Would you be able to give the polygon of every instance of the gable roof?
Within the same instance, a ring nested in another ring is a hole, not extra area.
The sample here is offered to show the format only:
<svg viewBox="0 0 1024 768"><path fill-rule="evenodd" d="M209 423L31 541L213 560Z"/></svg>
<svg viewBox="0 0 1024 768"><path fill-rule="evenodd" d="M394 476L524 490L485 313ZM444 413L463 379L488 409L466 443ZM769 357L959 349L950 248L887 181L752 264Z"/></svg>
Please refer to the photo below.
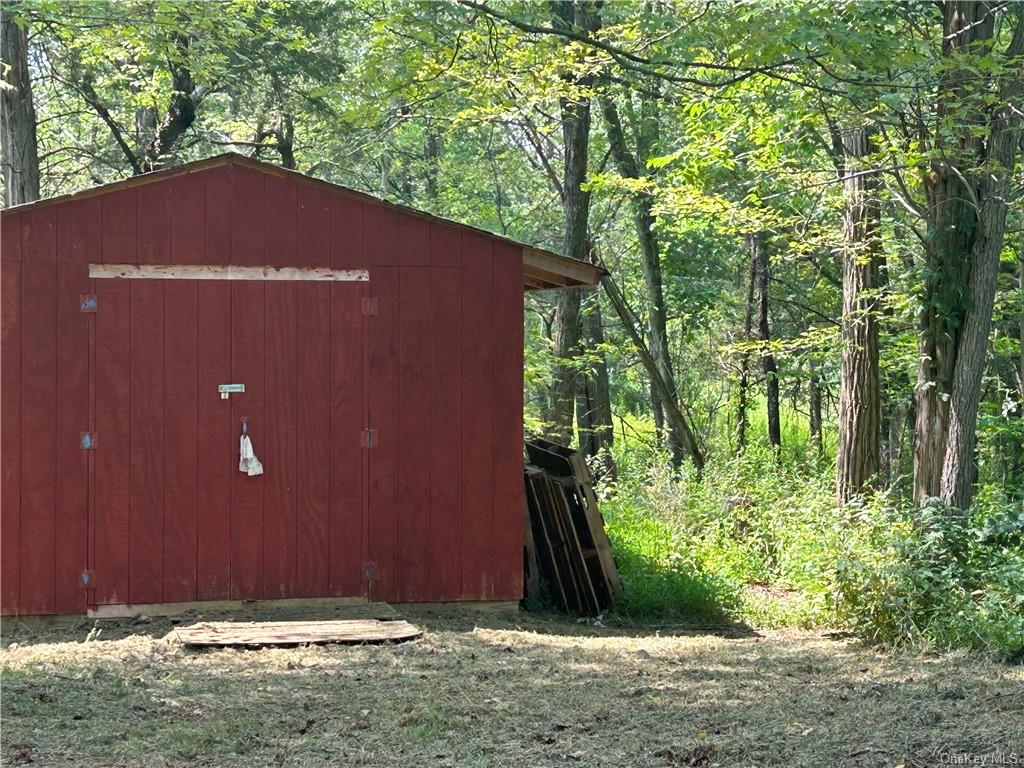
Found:
<svg viewBox="0 0 1024 768"><path fill-rule="evenodd" d="M207 158L62 195L3 209L0 214L37 208L61 202L95 196L122 189L145 185L223 165L236 164L271 175L293 179L306 184L326 187L369 203L391 208L416 217L465 230L520 247L523 255L524 291L596 285L605 271L600 267L544 249L528 245L489 231L388 201L350 188L232 152Z"/></svg>

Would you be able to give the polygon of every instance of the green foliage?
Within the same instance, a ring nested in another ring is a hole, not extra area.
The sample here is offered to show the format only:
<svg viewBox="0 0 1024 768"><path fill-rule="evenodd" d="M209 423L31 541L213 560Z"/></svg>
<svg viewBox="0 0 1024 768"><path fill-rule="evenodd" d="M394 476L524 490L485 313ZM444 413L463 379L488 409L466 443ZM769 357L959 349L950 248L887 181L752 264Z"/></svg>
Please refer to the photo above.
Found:
<svg viewBox="0 0 1024 768"><path fill-rule="evenodd" d="M942 321L928 331L939 335L960 327L965 305L961 258L941 250L927 221L929 163L954 159L968 176L993 171L963 138L982 138L1002 84L1019 75L1019 63L1000 55L1024 6L999 5L995 45L951 58L943 53L940 13L930 4L764 0L740 5L682 0L669 8L633 0L600 6L601 28L593 44L552 34L550 5L512 0L480 9L457 3L346 0L296 3L283 0L37 0L7 4L29 28L44 194L61 194L129 175L174 104L174 71L188 70L196 119L163 158L172 164L231 150L274 161L292 158L298 170L557 251L564 235L562 105L567 101L591 99L589 236L643 327L651 311L634 217L638 201L650 202L661 274L668 347L679 397L710 460L703 479L673 471L651 424L651 383L632 342L598 293L587 298L588 310L603 312L605 344L558 363L583 374L603 353L610 375L619 484L605 489L605 514L626 584L625 612L633 616L739 618L758 625L841 623L890 646L1015 648L1021 613L1019 510L1024 493L1024 392L1019 376L1024 286L1019 281L1023 206L1010 204L978 423L979 485L975 512L962 522L934 509L915 518L901 497L909 470L921 310L930 307ZM837 174L836 134L865 119L884 127L870 165L879 168L885 277L879 322L890 492L842 514L832 504L842 296L843 189ZM541 433L549 417L556 328L553 295L532 293L526 299L524 420L527 434ZM761 231L770 257L769 342L743 332L751 271L743 236ZM759 354L774 353L782 392L782 448L777 457L758 441L766 429ZM623 175L611 156L602 103L615 103L637 172ZM744 354L749 364L748 450L736 458L737 385ZM823 396L823 449L807 434L811 375ZM935 103L936 83L953 75L967 75L966 98ZM1008 200L1020 199L1020 174L1016 174Z"/></svg>
<svg viewBox="0 0 1024 768"><path fill-rule="evenodd" d="M721 457L709 464L701 481L688 472L675 476L664 461L656 459L608 492L609 497L603 508L617 552L626 522L644 530L644 537L663 532L665 546L673 549L672 555L662 550L661 561L672 561L707 583L728 587L716 591L722 610L751 623L814 625L826 620L829 583L821 578L833 561L835 535L829 471L810 474L779 466L768 448L751 447L744 457ZM648 603L628 603L626 611L641 613ZM644 594L658 594L657 587L645 583ZM636 464L636 458L623 457L627 466ZM649 544L650 550L659 551L657 545ZM685 613L685 603L676 610Z"/></svg>
<svg viewBox="0 0 1024 768"><path fill-rule="evenodd" d="M644 506L622 501L605 513L608 534L612 542L626 598L617 611L629 617L668 619L679 618L704 621L720 621L734 613L739 604L741 583L704 570L696 552L664 522L648 514Z"/></svg>
<svg viewBox="0 0 1024 768"><path fill-rule="evenodd" d="M886 493L839 510L833 500L833 467L823 464L815 468L799 457L779 460L762 445L753 445L742 457L716 456L699 482L689 471L674 475L656 449L634 437L616 448L623 482L605 489L604 513L626 587L624 614L657 618L727 616L758 626L842 626L887 648L917 650L969 648L1008 655L1024 652L1024 506L1012 503L997 485L983 487L971 516L961 517L935 504L917 512ZM645 430L638 424L630 434L641 435Z"/></svg>
<svg viewBox="0 0 1024 768"><path fill-rule="evenodd" d="M966 517L935 502L917 511L881 505L865 506L853 512L847 527L836 575L834 602L837 619L864 636L890 647L935 649L970 648L1019 656L1024 653L1024 508L1008 506L1005 499L983 498Z"/></svg>

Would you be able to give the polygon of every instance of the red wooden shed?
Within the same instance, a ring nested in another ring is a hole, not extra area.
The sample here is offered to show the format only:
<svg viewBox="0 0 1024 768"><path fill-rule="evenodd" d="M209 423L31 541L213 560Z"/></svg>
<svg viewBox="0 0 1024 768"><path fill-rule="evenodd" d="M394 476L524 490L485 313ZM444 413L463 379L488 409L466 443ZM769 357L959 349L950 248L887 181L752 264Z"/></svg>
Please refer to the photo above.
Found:
<svg viewBox="0 0 1024 768"><path fill-rule="evenodd" d="M69 614L110 606L219 600L342 597L395 601L517 600L522 594L522 434L523 290L595 283L600 270L585 264L237 155L226 155L2 212L0 397L2 473L0 489L0 602L4 614ZM239 471L239 441L243 420L265 473L253 477Z"/></svg>

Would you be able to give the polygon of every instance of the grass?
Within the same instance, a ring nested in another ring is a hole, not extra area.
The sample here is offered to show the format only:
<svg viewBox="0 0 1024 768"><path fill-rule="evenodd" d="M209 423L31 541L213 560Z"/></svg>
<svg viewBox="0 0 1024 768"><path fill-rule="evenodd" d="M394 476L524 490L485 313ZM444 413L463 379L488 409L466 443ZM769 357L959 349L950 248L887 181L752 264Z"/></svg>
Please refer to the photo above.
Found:
<svg viewBox="0 0 1024 768"><path fill-rule="evenodd" d="M401 645L366 647L315 646L286 649L190 651L174 642L169 621L105 623L98 640L86 641L93 623L4 622L2 759L7 763L55 766L384 766L388 765L495 766L590 764L646 766L711 765L813 766L936 765L942 752L975 755L1020 753L1024 740L1024 669L965 655L923 658L883 656L848 638L807 631L751 631L738 627L717 635L668 624L598 626L561 617L516 613L498 615L420 608L402 613L425 629L422 640Z"/></svg>

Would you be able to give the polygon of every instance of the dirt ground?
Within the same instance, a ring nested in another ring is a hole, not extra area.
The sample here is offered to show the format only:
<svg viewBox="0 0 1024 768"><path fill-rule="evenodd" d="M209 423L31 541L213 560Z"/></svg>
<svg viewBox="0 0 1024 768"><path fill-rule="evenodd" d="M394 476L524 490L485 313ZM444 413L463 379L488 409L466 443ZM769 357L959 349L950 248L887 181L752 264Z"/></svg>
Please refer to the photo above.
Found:
<svg viewBox="0 0 1024 768"><path fill-rule="evenodd" d="M888 657L847 638L825 633L603 626L537 614L418 608L399 612L425 630L422 640L389 646L323 646L250 650L187 650L174 640L172 620L43 623L7 621L3 625L2 758L4 764L51 766L491 766L933 766L955 764L1024 764L1024 669L963 655L926 658Z"/></svg>

